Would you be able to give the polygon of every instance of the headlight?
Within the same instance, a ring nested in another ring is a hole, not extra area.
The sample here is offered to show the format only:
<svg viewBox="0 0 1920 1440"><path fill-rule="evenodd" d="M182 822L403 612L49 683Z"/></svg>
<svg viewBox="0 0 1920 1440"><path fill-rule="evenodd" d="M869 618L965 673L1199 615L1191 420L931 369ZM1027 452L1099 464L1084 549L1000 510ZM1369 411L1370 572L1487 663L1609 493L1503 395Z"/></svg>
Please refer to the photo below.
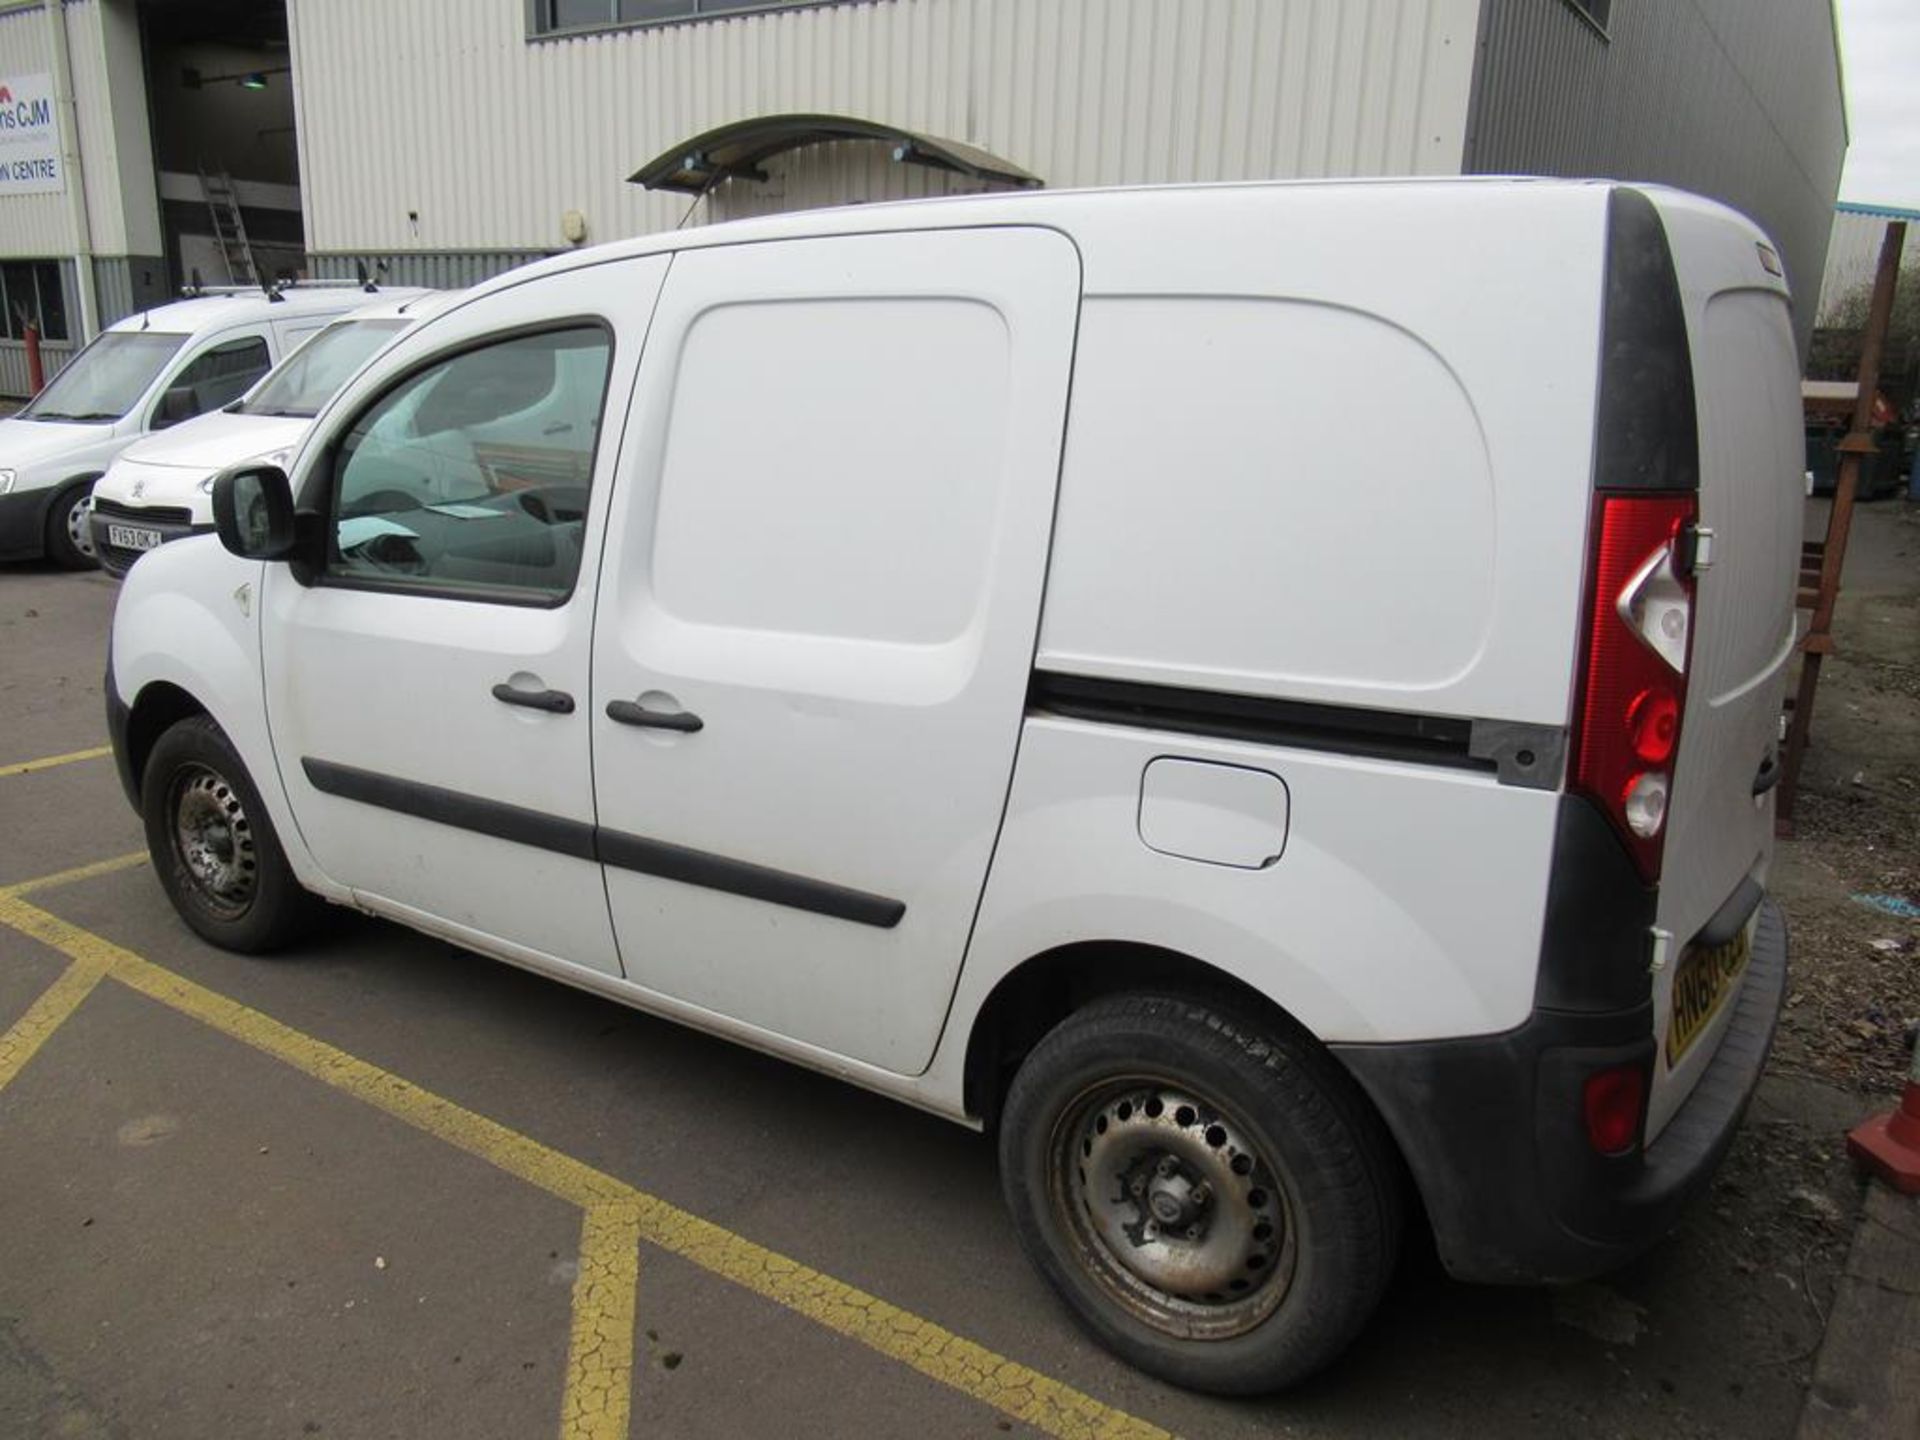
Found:
<svg viewBox="0 0 1920 1440"><path fill-rule="evenodd" d="M0 468L0 495L10 494L12 490L17 476L15 470L8 468Z"/></svg>

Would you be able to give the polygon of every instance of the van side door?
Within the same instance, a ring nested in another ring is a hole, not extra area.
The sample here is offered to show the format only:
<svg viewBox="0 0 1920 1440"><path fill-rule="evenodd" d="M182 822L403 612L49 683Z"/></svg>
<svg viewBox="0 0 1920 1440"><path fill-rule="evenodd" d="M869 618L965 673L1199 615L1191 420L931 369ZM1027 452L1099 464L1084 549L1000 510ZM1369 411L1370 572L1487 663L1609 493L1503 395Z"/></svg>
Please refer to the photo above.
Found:
<svg viewBox="0 0 1920 1440"><path fill-rule="evenodd" d="M602 413L623 414L648 313L668 263L658 257L587 267L496 291L403 337L345 390L304 449L295 482L302 507L319 512L328 542L320 572L304 585L284 566L267 567L262 642L267 710L279 772L301 833L320 868L370 908L508 956L621 974L595 847L588 718L589 652L599 549L618 438L617 426L602 438ZM565 435L544 435L556 409L580 419Z"/></svg>
<svg viewBox="0 0 1920 1440"><path fill-rule="evenodd" d="M1057 231L1002 228L815 238L688 250L677 255L648 337L609 523L595 633L592 719L600 852L627 976L682 1013L746 1036L770 1035L909 1075L929 1063L961 963L1003 811L1022 720L1045 571L1080 288L1078 251Z"/></svg>

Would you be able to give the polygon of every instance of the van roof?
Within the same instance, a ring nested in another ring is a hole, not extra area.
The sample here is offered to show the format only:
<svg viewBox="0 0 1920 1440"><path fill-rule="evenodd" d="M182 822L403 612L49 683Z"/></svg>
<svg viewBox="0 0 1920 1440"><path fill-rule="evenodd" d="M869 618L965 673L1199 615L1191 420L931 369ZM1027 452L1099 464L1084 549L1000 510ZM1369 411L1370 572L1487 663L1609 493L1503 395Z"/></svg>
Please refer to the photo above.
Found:
<svg viewBox="0 0 1920 1440"><path fill-rule="evenodd" d="M383 289L371 295L355 286L286 289L278 300L269 300L265 294L217 294L182 299L131 314L106 328L113 332L152 330L168 333L194 333L262 319L285 318L301 314L343 314L381 300L393 303L428 293L417 289Z"/></svg>
<svg viewBox="0 0 1920 1440"><path fill-rule="evenodd" d="M1147 222L1207 199L1216 207L1243 202L1251 213L1310 191L1336 204L1390 191L1415 209L1461 202L1467 192L1493 190L1558 196L1565 203L1592 203L1595 194L1621 185L1614 180L1487 176L1380 177L1212 182L1114 187L1035 189L879 202L781 212L608 242L534 261L474 286L470 298L546 274L637 256L756 241L894 230L1011 224L1054 226L1070 232L1085 224L1123 227L1135 218ZM1631 187L1653 193L1665 187L1637 185Z"/></svg>

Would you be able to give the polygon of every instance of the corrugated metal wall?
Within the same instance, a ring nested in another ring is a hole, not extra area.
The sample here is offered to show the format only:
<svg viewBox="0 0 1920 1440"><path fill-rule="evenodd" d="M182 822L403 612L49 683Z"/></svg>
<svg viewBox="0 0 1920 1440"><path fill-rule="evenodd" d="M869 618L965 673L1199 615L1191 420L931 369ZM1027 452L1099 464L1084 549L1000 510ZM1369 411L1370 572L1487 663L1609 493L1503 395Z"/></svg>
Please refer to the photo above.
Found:
<svg viewBox="0 0 1920 1440"><path fill-rule="evenodd" d="M1872 288L1886 226L1892 220L1905 220L1909 227L1902 255L1903 278L1911 267L1920 267L1920 211L1863 207L1842 207L1834 214L1819 301L1817 325L1832 324L1835 310L1853 293Z"/></svg>
<svg viewBox="0 0 1920 1440"><path fill-rule="evenodd" d="M1796 292L1802 352L1811 329L1846 142L1832 10L1826 0L1614 0L1608 35L1603 38L1563 0L1488 0L1465 161L1470 172L1601 176L1666 182L1723 200L1755 218L1776 239Z"/></svg>
<svg viewBox="0 0 1920 1440"><path fill-rule="evenodd" d="M357 265L365 265L367 273L381 284L392 286L421 286L439 289L463 289L552 252L442 252L335 254L314 256L311 269L314 279L358 279Z"/></svg>
<svg viewBox="0 0 1920 1440"><path fill-rule="evenodd" d="M23 400L29 395L29 374L24 344L14 341L0 340L0 396ZM76 353L78 346L70 343L46 342L42 346L42 362L45 375L49 380Z"/></svg>
<svg viewBox="0 0 1920 1440"><path fill-rule="evenodd" d="M647 195L624 176L676 142L719 124L766 113L828 111L874 119L976 144L1031 170L1053 186L1267 176L1454 172L1460 165L1480 0L871 0L528 43L524 0L289 0L308 245L316 254L536 250L559 246L563 211L584 211L595 241L673 226L688 210L688 197ZM799 155L758 195L750 182L732 182L708 202L714 216L840 200L886 198L947 188L945 179L868 150L861 160Z"/></svg>

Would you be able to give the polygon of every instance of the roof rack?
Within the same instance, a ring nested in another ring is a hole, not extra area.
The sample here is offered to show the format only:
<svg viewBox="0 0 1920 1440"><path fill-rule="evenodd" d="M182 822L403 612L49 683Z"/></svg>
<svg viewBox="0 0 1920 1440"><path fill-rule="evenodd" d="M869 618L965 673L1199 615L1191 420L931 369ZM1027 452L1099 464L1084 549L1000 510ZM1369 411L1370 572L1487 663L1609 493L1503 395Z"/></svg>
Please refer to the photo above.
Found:
<svg viewBox="0 0 1920 1440"><path fill-rule="evenodd" d="M267 282L251 285L242 284L210 285L201 282L196 269L189 283L181 287L180 296L186 299L220 296L263 296L270 301L278 301L289 291L354 289L377 294L378 285L369 279L311 279Z"/></svg>

